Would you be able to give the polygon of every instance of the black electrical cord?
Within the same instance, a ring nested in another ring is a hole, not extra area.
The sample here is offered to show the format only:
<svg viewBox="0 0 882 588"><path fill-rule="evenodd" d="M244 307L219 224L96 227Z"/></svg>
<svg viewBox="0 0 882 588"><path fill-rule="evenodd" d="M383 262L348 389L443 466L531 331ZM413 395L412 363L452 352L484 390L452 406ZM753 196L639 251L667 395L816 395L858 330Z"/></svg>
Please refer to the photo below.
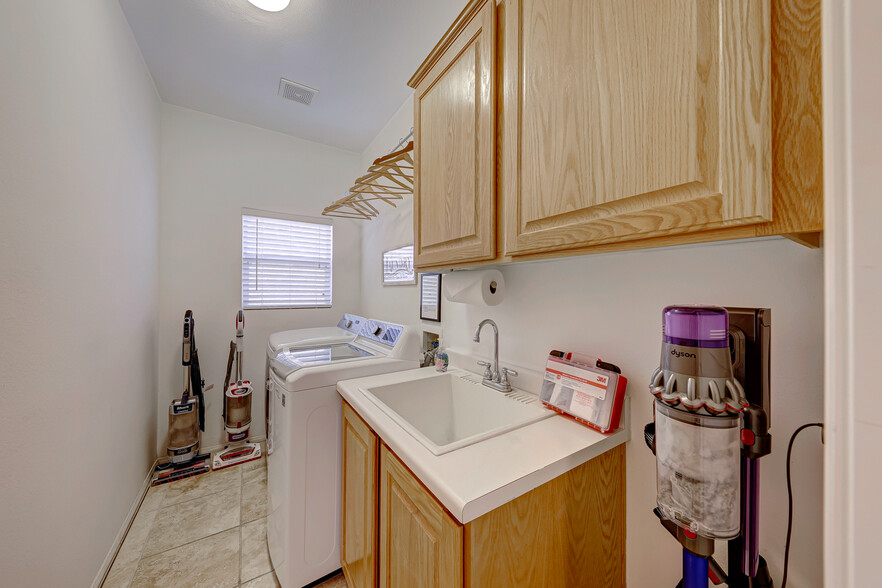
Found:
<svg viewBox="0 0 882 588"><path fill-rule="evenodd" d="M798 434L805 429L816 426L822 429L822 443L823 441L823 431L824 427L823 423L808 423L797 428L792 435L788 445L786 461L786 477L788 496L788 522L786 539L783 578L781 588L786 588L788 573L790 545L791 541L793 512L793 501L791 477L791 457L793 445Z"/></svg>

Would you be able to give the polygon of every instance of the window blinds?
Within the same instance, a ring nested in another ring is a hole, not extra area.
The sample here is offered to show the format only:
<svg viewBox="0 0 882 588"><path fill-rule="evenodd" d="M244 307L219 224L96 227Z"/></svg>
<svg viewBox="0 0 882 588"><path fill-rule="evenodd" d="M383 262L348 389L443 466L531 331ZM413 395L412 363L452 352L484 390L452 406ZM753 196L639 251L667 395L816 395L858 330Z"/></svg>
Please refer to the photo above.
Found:
<svg viewBox="0 0 882 588"><path fill-rule="evenodd" d="M328 307L332 306L332 265L333 227L329 224L322 224L242 214L242 298L243 308L283 308Z"/></svg>

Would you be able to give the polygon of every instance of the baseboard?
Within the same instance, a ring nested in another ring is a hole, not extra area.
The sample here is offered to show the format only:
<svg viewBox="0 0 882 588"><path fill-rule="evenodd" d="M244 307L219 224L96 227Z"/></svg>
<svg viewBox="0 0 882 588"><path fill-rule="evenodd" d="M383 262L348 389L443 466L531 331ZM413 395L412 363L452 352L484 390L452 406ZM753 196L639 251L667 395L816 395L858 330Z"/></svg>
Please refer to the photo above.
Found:
<svg viewBox="0 0 882 588"><path fill-rule="evenodd" d="M110 570L118 552L121 547L131 525L146 494L149 489L153 472L159 461L157 458L149 469L147 475L137 496L113 543L92 584L92 588L100 588Z"/></svg>

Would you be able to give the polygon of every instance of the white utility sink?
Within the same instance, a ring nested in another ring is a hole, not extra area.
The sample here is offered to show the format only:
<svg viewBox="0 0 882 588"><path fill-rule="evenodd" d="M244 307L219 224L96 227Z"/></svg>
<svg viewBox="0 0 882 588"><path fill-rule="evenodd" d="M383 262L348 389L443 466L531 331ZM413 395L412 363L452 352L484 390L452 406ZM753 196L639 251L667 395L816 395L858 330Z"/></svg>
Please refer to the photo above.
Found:
<svg viewBox="0 0 882 588"><path fill-rule="evenodd" d="M481 377L466 373L440 373L434 376L393 384L361 389L368 399L434 454L441 455L554 415L554 412L543 407L537 396L516 390L508 393L500 392L481 384Z"/></svg>

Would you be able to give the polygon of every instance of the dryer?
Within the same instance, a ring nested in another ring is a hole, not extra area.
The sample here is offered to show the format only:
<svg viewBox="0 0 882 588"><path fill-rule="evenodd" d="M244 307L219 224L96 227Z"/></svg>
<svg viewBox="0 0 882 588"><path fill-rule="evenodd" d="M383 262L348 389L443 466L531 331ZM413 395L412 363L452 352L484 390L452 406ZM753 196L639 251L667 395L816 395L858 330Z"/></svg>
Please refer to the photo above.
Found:
<svg viewBox="0 0 882 588"><path fill-rule="evenodd" d="M267 458L268 493L267 542L275 574L283 588L299 588L340 569L340 532L342 405L336 387L337 381L415 368L419 366L419 337L414 330L395 324L368 319L355 340L317 345L280 348L270 359L270 390L273 416L272 439L274 450Z"/></svg>

